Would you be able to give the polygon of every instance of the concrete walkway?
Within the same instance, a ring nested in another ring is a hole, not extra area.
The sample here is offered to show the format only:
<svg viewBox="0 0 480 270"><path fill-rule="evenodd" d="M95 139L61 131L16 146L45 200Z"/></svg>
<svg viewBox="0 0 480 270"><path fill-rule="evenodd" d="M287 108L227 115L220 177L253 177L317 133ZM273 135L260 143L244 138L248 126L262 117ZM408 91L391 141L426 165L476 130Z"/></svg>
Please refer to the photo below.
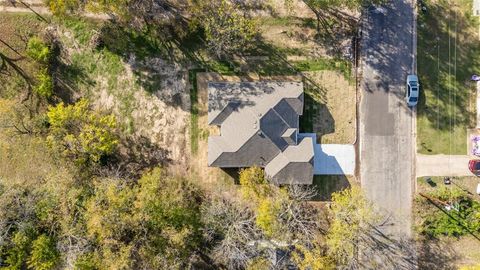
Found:
<svg viewBox="0 0 480 270"><path fill-rule="evenodd" d="M416 177L431 176L474 176L469 170L468 165L469 160L473 158L466 155L425 155L417 154Z"/></svg>

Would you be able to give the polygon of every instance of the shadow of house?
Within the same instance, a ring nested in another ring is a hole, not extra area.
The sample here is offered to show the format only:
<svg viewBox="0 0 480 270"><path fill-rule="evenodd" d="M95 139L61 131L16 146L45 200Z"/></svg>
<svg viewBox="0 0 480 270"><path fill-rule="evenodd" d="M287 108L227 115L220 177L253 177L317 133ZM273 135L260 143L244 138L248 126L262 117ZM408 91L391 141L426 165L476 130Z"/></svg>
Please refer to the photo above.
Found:
<svg viewBox="0 0 480 270"><path fill-rule="evenodd" d="M317 191L317 195L312 199L315 201L331 201L333 193L338 192L351 187L351 185L348 179L345 175L315 175L313 181L314 186Z"/></svg>

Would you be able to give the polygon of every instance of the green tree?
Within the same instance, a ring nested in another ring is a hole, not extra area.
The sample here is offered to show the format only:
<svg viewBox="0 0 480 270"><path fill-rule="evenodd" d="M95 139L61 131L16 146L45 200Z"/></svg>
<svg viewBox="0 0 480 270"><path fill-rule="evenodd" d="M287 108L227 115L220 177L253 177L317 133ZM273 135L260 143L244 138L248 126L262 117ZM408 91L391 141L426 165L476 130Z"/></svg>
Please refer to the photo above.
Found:
<svg viewBox="0 0 480 270"><path fill-rule="evenodd" d="M31 244L32 240L27 233L21 231L17 231L13 236L11 240L13 246L8 249L7 254L5 261L6 265L5 270L19 270L24 268L27 259Z"/></svg>
<svg viewBox="0 0 480 270"><path fill-rule="evenodd" d="M138 181L138 185L129 185L116 179L100 179L96 181L94 195L88 201L86 205L86 219L88 236L96 242L99 248L100 268L119 269L163 269L167 267L181 268L201 242L200 219L200 191L186 179L168 176L163 170L157 168L144 174Z"/></svg>
<svg viewBox="0 0 480 270"><path fill-rule="evenodd" d="M45 4L49 7L50 11L55 15L60 16L64 16L68 14L74 14L76 13L84 7L84 1L76 0L44 0Z"/></svg>
<svg viewBox="0 0 480 270"><path fill-rule="evenodd" d="M78 165L87 165L99 162L102 157L113 153L118 143L117 135L115 134L116 122L114 115L104 115L90 109L88 101L83 99L74 104L65 106L62 102L54 107L49 107L47 114L49 126L47 140L48 145L52 148L60 151L64 156L72 158Z"/></svg>
<svg viewBox="0 0 480 270"><path fill-rule="evenodd" d="M281 224L278 221L278 217L280 213L281 209L279 200L274 200L270 198L267 198L260 201L256 211L257 212L256 221L257 226L264 232L267 237L271 237L279 235L282 230Z"/></svg>
<svg viewBox="0 0 480 270"><path fill-rule="evenodd" d="M156 168L142 176L136 189L137 197L135 202L136 216L135 216L141 227L148 231L150 235L145 241L145 245L140 248L140 252L149 266L148 268L152 268L159 269L164 267L164 263L181 266L185 261L200 244L201 238L200 208L201 198L201 193L199 189L188 180L183 178L169 176L161 168ZM159 253L164 255L164 261L159 260L157 254Z"/></svg>
<svg viewBox="0 0 480 270"><path fill-rule="evenodd" d="M308 248L302 245L295 245L295 250L293 251L292 258L299 270L331 270L336 269L335 262L325 254L325 249L317 243L313 243L313 248Z"/></svg>
<svg viewBox="0 0 480 270"><path fill-rule="evenodd" d="M43 234L33 241L31 254L28 260L28 266L33 269L38 270L46 270L53 269L60 260L60 255L58 251L55 246L55 242L49 237Z"/></svg>

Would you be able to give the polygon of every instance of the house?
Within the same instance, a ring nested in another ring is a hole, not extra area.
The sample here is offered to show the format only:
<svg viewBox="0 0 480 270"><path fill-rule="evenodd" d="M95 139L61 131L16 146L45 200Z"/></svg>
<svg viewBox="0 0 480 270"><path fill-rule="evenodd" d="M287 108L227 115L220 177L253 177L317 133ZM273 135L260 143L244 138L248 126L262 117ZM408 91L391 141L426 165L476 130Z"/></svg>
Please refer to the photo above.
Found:
<svg viewBox="0 0 480 270"><path fill-rule="evenodd" d="M480 0L473 0L473 15L476 16L480 16Z"/></svg>
<svg viewBox="0 0 480 270"><path fill-rule="evenodd" d="M230 168L239 168L255 166L263 167L267 176L276 184L311 184L313 180L314 166L314 139L310 136L299 136L299 116L303 114L304 99L303 82L280 82L264 81L262 82L209 82L208 87L208 124L220 127L220 135L210 136L208 140L208 165L213 167Z"/></svg>

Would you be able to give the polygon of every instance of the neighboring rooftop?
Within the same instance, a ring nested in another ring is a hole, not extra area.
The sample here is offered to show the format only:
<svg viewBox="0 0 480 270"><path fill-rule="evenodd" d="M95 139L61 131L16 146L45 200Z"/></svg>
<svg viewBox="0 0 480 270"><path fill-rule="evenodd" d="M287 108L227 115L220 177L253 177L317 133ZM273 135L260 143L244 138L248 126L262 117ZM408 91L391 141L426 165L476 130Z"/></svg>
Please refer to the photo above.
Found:
<svg viewBox="0 0 480 270"><path fill-rule="evenodd" d="M303 113L303 84L299 82L209 82L208 87L208 124L220 126L220 136L210 136L208 142L208 165L216 167L236 168L256 166L265 167L266 175L279 184L294 183L311 184L313 177L314 143L311 138L304 138L298 141L299 116Z"/></svg>

